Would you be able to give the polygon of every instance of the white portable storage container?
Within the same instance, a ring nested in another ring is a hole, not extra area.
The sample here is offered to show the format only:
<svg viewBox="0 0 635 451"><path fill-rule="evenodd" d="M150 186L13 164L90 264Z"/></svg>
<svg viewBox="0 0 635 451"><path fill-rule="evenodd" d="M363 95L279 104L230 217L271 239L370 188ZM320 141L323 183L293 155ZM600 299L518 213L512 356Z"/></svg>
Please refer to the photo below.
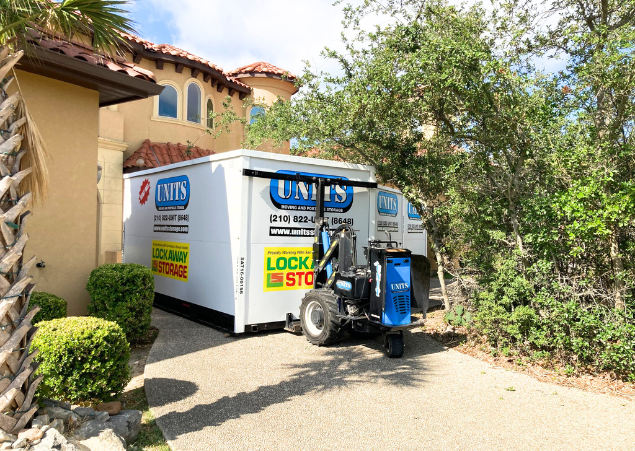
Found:
<svg viewBox="0 0 635 451"><path fill-rule="evenodd" d="M427 257L427 232L424 228L421 218L414 206L406 200L401 192L396 189L380 185L374 191L374 218L371 228L371 239L383 241L391 240L397 242L399 246L410 250L412 254Z"/></svg>
<svg viewBox="0 0 635 451"><path fill-rule="evenodd" d="M403 206L403 247L411 250L412 254L427 256L427 231L423 226L420 214L417 211L415 207L404 199Z"/></svg>
<svg viewBox="0 0 635 451"><path fill-rule="evenodd" d="M155 276L155 302L158 306L235 333L283 327L288 313L298 318L301 299L313 282L312 257L316 186L306 183L243 176L243 170L296 173L337 177L366 182L375 182L374 167L246 150L238 150L153 169L124 175L124 262L141 264L151 268ZM369 238L387 239L377 235L377 193L373 189L333 186L326 188L325 211L332 229L341 224L350 224L358 232L358 264L365 264L363 249ZM385 216L398 224L398 235L403 229L401 208L395 216ZM401 196L398 191L385 189L392 195Z"/></svg>
<svg viewBox="0 0 635 451"><path fill-rule="evenodd" d="M371 239L382 241L393 241L397 243L397 247L402 246L403 240L403 217L402 213L403 199L402 193L399 190L379 185L376 189L372 190L373 196L373 206L372 211L373 215Z"/></svg>

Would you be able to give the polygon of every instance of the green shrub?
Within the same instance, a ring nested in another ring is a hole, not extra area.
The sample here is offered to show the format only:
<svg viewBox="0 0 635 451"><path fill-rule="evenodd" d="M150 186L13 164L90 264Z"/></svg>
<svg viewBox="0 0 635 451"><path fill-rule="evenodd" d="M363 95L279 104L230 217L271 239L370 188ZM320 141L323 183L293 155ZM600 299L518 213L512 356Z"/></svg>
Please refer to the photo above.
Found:
<svg viewBox="0 0 635 451"><path fill-rule="evenodd" d="M457 305L452 309L445 314L444 318L447 323L453 326L460 327L468 327L472 321L472 314L466 309L461 305Z"/></svg>
<svg viewBox="0 0 635 451"><path fill-rule="evenodd" d="M95 401L109 399L114 395L121 393L129 380L129 369L128 362L130 354L129 345L122 330L116 323L97 318L85 317L71 317L41 322L31 347L39 350L36 360L41 363L37 372L45 377L39 389L43 395L54 399L71 402Z"/></svg>
<svg viewBox="0 0 635 451"><path fill-rule="evenodd" d="M551 277L549 265L541 262L527 269L524 273L515 266L514 259L503 261L489 280L482 282L483 290L475 294L473 305L476 311L474 318L474 329L488 339L491 346L502 353L502 349L514 349L531 358L549 358L565 368L567 374L586 368L611 372L627 380L635 380L635 322L632 305L624 312L599 304L584 304L574 295L569 287L562 285Z"/></svg>
<svg viewBox="0 0 635 451"><path fill-rule="evenodd" d="M65 318L67 315L67 302L63 299L50 293L44 292L33 292L31 296L29 305L31 310L34 306L39 306L41 309L35 316L32 322L35 324L41 321L47 321L59 318Z"/></svg>
<svg viewBox="0 0 635 451"><path fill-rule="evenodd" d="M134 342L143 336L149 328L151 321L151 314L154 295L154 278L152 272L147 267L136 264L106 264L92 271L88 281L87 288L91 297L91 302L88 307L89 315L117 322L122 328L130 342Z"/></svg>

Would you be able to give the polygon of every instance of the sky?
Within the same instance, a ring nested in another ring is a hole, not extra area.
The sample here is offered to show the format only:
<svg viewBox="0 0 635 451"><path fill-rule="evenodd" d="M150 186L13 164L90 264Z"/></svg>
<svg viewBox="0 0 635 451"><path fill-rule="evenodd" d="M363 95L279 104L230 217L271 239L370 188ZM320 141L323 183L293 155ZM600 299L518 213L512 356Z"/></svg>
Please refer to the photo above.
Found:
<svg viewBox="0 0 635 451"><path fill-rule="evenodd" d="M227 71L258 61L265 61L299 75L305 66L304 61L308 60L313 68L333 73L339 70L336 62L322 58L320 54L325 46L341 50L342 5L333 6L334 0L133 0L129 6L139 35L151 42L172 44L198 56L205 58ZM539 67L551 71L562 69L566 63L549 59L535 60ZM376 23L386 25L388 18L371 18L366 23L366 27ZM360 0L349 0L353 3Z"/></svg>
<svg viewBox="0 0 635 451"><path fill-rule="evenodd" d="M227 71L258 61L266 61L298 75L304 67L303 60L309 60L311 65L321 69L331 69L331 64L320 57L320 52L326 46L339 48L342 14L341 6L332 6L333 0L136 0L130 7L137 30L142 37L156 43L169 43L207 59Z"/></svg>

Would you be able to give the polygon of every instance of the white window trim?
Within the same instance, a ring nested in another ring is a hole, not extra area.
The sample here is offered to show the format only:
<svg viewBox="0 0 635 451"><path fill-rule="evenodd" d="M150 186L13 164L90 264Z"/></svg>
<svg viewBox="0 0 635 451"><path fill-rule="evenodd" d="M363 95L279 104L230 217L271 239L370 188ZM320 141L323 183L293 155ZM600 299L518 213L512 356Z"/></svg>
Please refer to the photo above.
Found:
<svg viewBox="0 0 635 451"><path fill-rule="evenodd" d="M183 93L179 85L171 81L167 80L163 80L156 83L162 86L166 86L168 85L176 89L177 95L177 118L173 118L164 116L159 116L159 95L155 96L154 95L153 115L152 119L159 119L165 121L180 121L182 118L182 101L178 100L183 98Z"/></svg>
<svg viewBox="0 0 635 451"><path fill-rule="evenodd" d="M204 105L203 108L205 120L204 123L205 127L208 128L207 125L207 101L210 100L212 101L213 110L216 114L218 112L217 110L216 103L214 100L213 96L210 94L208 94L205 99ZM213 122L212 125L211 129L215 129L215 125Z"/></svg>
<svg viewBox="0 0 635 451"><path fill-rule="evenodd" d="M264 104L256 104L251 107L250 108L248 114L248 120L247 125L251 124L251 120L252 116L251 114L253 109L255 108L259 108L263 110L263 113L266 107Z"/></svg>
<svg viewBox="0 0 635 451"><path fill-rule="evenodd" d="M191 124L196 124L206 126L205 115L205 106L202 104L206 103L205 97L205 90L203 84L198 80L194 78L189 78L186 82L184 86L184 93L182 105L183 105L183 113L182 121ZM200 118L198 123L187 120L187 94L189 87L188 86L193 83L197 84L200 90L201 96L201 101L199 107L199 118Z"/></svg>

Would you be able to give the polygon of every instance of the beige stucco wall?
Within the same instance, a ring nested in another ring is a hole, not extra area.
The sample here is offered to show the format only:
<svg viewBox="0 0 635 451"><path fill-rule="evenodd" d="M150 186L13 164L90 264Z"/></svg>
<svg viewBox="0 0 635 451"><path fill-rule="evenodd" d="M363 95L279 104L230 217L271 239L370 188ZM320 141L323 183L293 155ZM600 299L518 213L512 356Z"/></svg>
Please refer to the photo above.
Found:
<svg viewBox="0 0 635 451"><path fill-rule="evenodd" d="M267 105L271 105L280 97L286 100L290 100L291 96L296 90L295 86L291 82L281 80L276 78L262 77L243 77L238 80L249 85L252 89L252 98L258 102L262 102Z"/></svg>
<svg viewBox="0 0 635 451"><path fill-rule="evenodd" d="M117 110L122 114L124 123L123 140L131 145L124 154L125 159L140 147L145 139L149 139L154 142L168 142L185 144L189 141L200 147L220 152L241 148L244 128L241 123L235 123L232 127L232 133L224 133L216 139L205 133L205 126L200 124L194 124L184 120L186 110L185 101L186 85L193 79L191 70L185 67L180 74L176 72L173 64L165 62L163 70L157 69L154 62L144 59L138 65L153 72L159 84L168 81L177 87L180 100L179 119L156 117L156 107L157 97L131 102L117 106ZM216 87L212 87L210 82L205 83L203 74L199 74L196 78L202 88L202 104L204 109L208 96L212 98L215 112L221 112L223 99L228 95L227 89L218 92ZM232 97L232 104L236 113L244 118L245 112L242 102L237 92ZM110 116L102 119L110 123L116 120Z"/></svg>
<svg viewBox="0 0 635 451"><path fill-rule="evenodd" d="M252 94L249 98L256 103L264 104L270 106L276 101L281 98L287 101L291 99L292 94L296 92L296 88L291 82L269 77L243 77L239 80L252 88ZM258 150L279 153L289 154L290 148L288 143L282 146L275 147L271 144L266 143L258 147ZM245 111L250 118L251 106Z"/></svg>
<svg viewBox="0 0 635 451"><path fill-rule="evenodd" d="M126 142L129 146L124 153L124 160L139 148L146 138L154 142L168 142L185 144L189 141L200 147L212 150L217 153L241 148L244 135L244 126L238 122L233 125L230 133L222 133L217 139L205 133L206 127L202 124L195 124L185 120L186 110L186 86L193 80L191 68L184 68L181 74L176 72L174 64L164 62L164 69L157 69L155 62L144 59L137 65L154 73L158 84L168 83L177 88L179 95L179 119L172 119L157 116L157 97L136 101L101 109L100 122L100 137ZM271 105L279 96L289 101L296 88L290 82L268 77L246 77L239 80L253 88L253 95L249 98ZM194 78L202 89L202 118L205 114L205 107L208 96L212 99L215 112L222 112L222 103L228 94L227 88L219 93L216 87L212 87L210 82L205 83L203 73ZM248 117L250 108L244 108L245 101L240 100L237 92L231 97L232 105L236 113L242 117ZM288 146L274 151L288 153ZM267 145L260 150L271 150Z"/></svg>
<svg viewBox="0 0 635 451"><path fill-rule="evenodd" d="M217 153L241 148L244 135L244 126L238 122L234 124L230 133L223 132L219 137L215 138L205 133L206 127L202 124L193 124L185 120L186 108L186 90L189 83L196 79L202 90L202 106L201 117L204 118L207 99L211 96L214 106L214 111L221 113L222 103L228 94L227 88L220 92L209 83L203 81L204 76L200 73L194 80L191 69L185 68L180 74L176 72L174 65L166 62L163 69L157 69L155 63L144 59L138 65L155 73L157 82L161 84L167 82L176 88L179 95L179 110L177 119L157 117L157 105L158 97L126 103L101 109L99 120L99 143L98 160L103 169L102 179L98 186L100 196L98 234L98 260L100 264L109 261L109 252L121 251L122 243L122 208L121 177L124 161L148 139L154 142L167 142L187 144L188 141L200 147L212 150ZM296 89L291 83L271 78L249 77L242 80L253 88L252 100L270 105L280 97L289 100ZM244 108L245 102L239 99L238 92L232 96L232 104L237 114L243 117L249 114L250 108ZM265 144L260 150L289 153L289 146L274 148Z"/></svg>
<svg viewBox="0 0 635 451"><path fill-rule="evenodd" d="M124 116L118 110L118 106L116 105L111 106L100 109L99 120L99 136L106 139L122 142L124 141Z"/></svg>
<svg viewBox="0 0 635 451"><path fill-rule="evenodd" d="M33 207L27 228L30 238L25 251L25 261L35 255L38 260L44 260L46 268L33 268L32 273L37 283L36 290L50 292L68 300L68 315L85 315L89 297L85 288L90 272L96 267L97 219L97 187L96 183L97 141L99 117L98 92L21 71L16 72L28 107L40 130L50 156L49 165L49 194L43 205ZM15 82L11 87L15 90Z"/></svg>

